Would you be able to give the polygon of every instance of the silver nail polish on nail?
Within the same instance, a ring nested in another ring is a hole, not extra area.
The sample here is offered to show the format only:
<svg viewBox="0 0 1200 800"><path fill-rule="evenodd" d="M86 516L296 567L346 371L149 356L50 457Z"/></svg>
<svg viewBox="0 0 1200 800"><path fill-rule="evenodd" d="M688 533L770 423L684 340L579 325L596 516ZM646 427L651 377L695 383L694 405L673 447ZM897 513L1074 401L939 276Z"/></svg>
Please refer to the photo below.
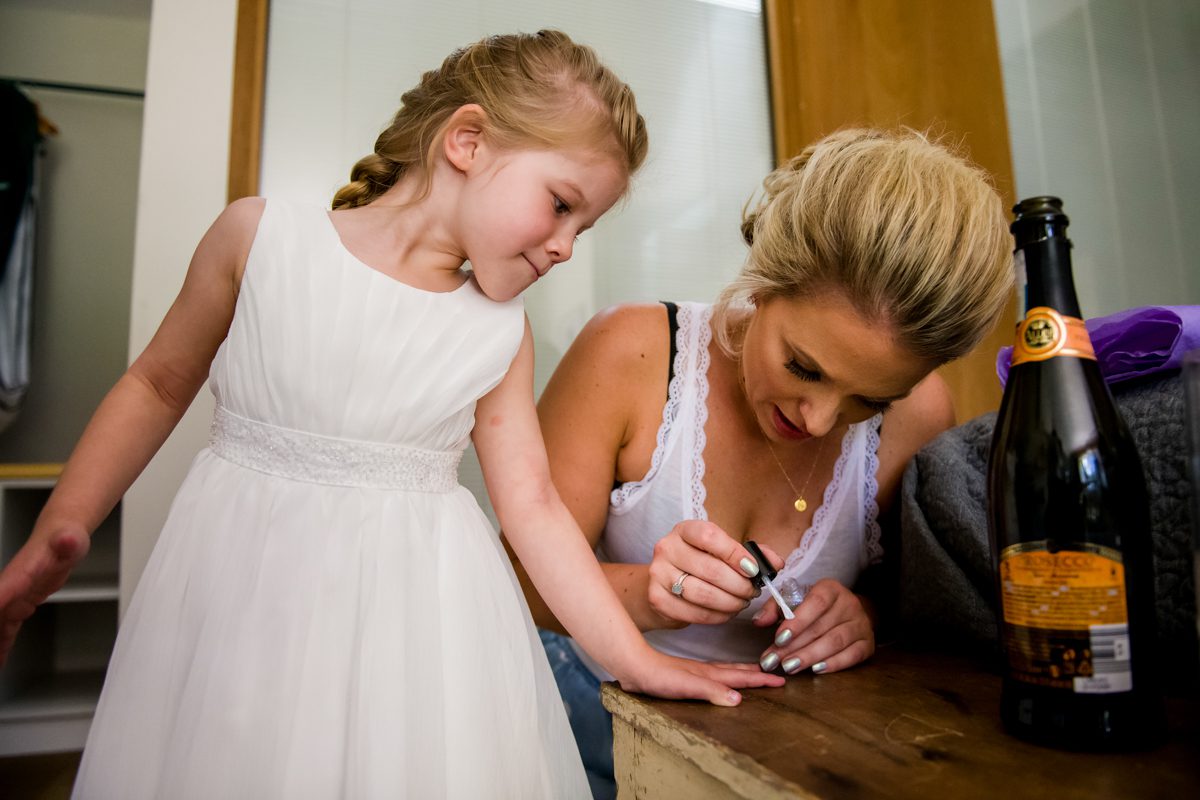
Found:
<svg viewBox="0 0 1200 800"><path fill-rule="evenodd" d="M816 674L819 674L826 670L828 665L824 660L813 665L812 672Z"/></svg>
<svg viewBox="0 0 1200 800"><path fill-rule="evenodd" d="M777 635L774 641L777 646L783 646L789 642L793 637L793 632L789 629L782 629Z"/></svg>
<svg viewBox="0 0 1200 800"><path fill-rule="evenodd" d="M769 672L774 670L779 661L779 657L777 653L770 653L760 660L760 666L763 671Z"/></svg>
<svg viewBox="0 0 1200 800"><path fill-rule="evenodd" d="M759 574L759 568L756 562L749 558L742 558L739 563L742 570L748 577L753 577Z"/></svg>
<svg viewBox="0 0 1200 800"><path fill-rule="evenodd" d="M802 664L801 659L797 657L793 657L783 662L782 666L784 671L791 674L799 670Z"/></svg>

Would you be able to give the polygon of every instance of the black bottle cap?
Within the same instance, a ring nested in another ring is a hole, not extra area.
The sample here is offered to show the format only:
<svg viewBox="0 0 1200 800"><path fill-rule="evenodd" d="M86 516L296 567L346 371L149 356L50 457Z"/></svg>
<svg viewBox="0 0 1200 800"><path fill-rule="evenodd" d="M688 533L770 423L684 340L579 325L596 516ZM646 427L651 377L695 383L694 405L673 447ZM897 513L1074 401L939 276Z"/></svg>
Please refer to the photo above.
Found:
<svg viewBox="0 0 1200 800"><path fill-rule="evenodd" d="M1062 199L1052 196L1044 195L1027 198L1020 201L1013 207L1012 211L1017 219L1035 216L1041 217L1054 216L1064 216Z"/></svg>
<svg viewBox="0 0 1200 800"><path fill-rule="evenodd" d="M757 543L752 540L746 540L744 545L754 558L759 566L759 573L750 579L756 588L762 588L764 585L764 575L767 579L772 580L776 577L777 573L763 553Z"/></svg>
<svg viewBox="0 0 1200 800"><path fill-rule="evenodd" d="M1062 199L1052 196L1044 195L1027 198L1013 206L1014 220L1010 226L1010 230L1016 241L1016 245L1019 250L1029 244L1054 237L1066 240L1066 230L1070 221L1063 211Z"/></svg>

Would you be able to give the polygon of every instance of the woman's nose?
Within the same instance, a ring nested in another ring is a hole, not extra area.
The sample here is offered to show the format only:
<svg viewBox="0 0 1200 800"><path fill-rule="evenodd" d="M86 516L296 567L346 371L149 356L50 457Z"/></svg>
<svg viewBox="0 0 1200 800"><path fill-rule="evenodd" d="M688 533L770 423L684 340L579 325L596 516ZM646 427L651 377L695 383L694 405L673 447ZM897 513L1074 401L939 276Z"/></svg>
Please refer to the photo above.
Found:
<svg viewBox="0 0 1200 800"><path fill-rule="evenodd" d="M836 426L840 413L838 404L831 400L823 399L809 402L804 414L804 422L808 433L815 437L824 436Z"/></svg>

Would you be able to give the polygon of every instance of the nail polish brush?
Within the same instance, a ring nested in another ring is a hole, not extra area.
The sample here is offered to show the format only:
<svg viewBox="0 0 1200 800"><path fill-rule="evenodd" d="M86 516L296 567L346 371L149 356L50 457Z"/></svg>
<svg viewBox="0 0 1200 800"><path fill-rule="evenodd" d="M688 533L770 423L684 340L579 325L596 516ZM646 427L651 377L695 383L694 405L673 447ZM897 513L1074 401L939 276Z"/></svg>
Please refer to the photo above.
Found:
<svg viewBox="0 0 1200 800"><path fill-rule="evenodd" d="M744 545L754 558L759 566L759 573L750 579L755 586L759 588L765 587L778 605L784 618L788 620L794 619L794 614L790 607L772 582L777 573L763 553L757 543L752 540L747 540Z"/></svg>

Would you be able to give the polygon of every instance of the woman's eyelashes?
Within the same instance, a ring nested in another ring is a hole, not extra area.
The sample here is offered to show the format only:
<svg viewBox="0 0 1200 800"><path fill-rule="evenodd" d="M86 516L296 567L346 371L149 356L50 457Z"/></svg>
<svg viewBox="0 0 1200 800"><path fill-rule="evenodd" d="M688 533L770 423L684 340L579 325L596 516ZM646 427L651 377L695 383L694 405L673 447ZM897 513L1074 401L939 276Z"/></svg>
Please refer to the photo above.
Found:
<svg viewBox="0 0 1200 800"><path fill-rule="evenodd" d="M784 364L788 370L799 379L808 382L817 382L821 380L821 372L803 367L794 357ZM892 401L873 400L865 398L856 398L861 405L873 413L884 413L892 407Z"/></svg>
<svg viewBox="0 0 1200 800"><path fill-rule="evenodd" d="M820 381L821 375L819 372L803 367L795 358L791 358L785 365L788 370L797 377L804 381L813 382Z"/></svg>

